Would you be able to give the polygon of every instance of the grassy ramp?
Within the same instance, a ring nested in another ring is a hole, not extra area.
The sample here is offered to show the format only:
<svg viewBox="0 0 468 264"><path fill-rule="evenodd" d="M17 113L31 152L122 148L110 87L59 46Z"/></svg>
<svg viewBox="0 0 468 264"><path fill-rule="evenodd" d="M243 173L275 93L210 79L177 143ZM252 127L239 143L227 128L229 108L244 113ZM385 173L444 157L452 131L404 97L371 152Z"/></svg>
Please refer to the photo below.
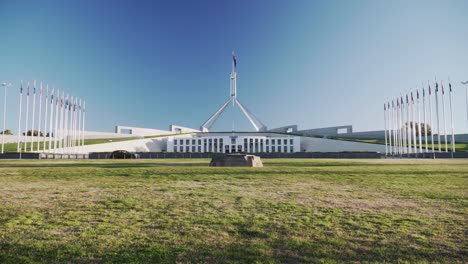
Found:
<svg viewBox="0 0 468 264"><path fill-rule="evenodd" d="M0 263L269 263L408 262L466 263L468 259L467 238L467 212L468 160L264 160L265 168L209 168L207 159L178 160L94 161L0 161Z"/></svg>

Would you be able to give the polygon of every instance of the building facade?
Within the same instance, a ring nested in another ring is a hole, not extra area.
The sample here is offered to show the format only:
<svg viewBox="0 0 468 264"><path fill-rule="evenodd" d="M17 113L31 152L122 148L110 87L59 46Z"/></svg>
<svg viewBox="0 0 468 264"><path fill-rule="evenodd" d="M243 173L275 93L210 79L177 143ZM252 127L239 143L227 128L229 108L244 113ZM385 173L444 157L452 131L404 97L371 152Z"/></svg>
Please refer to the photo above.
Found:
<svg viewBox="0 0 468 264"><path fill-rule="evenodd" d="M167 152L194 153L259 153L263 152L268 153L283 152L285 153L300 152L300 139L298 136L282 135L270 133L246 133L234 132L232 133L196 133L188 135L184 135L168 137L167 144Z"/></svg>

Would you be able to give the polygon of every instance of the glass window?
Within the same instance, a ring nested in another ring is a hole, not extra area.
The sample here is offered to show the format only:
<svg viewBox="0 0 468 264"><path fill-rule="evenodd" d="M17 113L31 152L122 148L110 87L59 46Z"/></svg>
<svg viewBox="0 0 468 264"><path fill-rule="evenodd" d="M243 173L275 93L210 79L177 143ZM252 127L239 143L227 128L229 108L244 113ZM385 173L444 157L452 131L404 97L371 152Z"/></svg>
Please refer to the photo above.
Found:
<svg viewBox="0 0 468 264"><path fill-rule="evenodd" d="M192 152L195 152L196 151L196 147L194 146L192 146Z"/></svg>
<svg viewBox="0 0 468 264"><path fill-rule="evenodd" d="M190 151L189 146L186 146L186 147L185 151L188 152Z"/></svg>
<svg viewBox="0 0 468 264"><path fill-rule="evenodd" d="M277 139L277 144L280 145L281 144L281 140L279 139Z"/></svg>
<svg viewBox="0 0 468 264"><path fill-rule="evenodd" d="M266 139L266 143L268 146L269 143L269 139Z"/></svg>
<svg viewBox="0 0 468 264"><path fill-rule="evenodd" d="M287 146L284 146L283 148L283 152L287 152Z"/></svg>
<svg viewBox="0 0 468 264"><path fill-rule="evenodd" d="M275 150L275 146L272 146L272 152L275 152L276 148Z"/></svg>
<svg viewBox="0 0 468 264"><path fill-rule="evenodd" d="M188 138L186 141L186 145L189 145L190 141Z"/></svg>
<svg viewBox="0 0 468 264"><path fill-rule="evenodd" d="M292 146L293 143L293 139L290 139L290 143Z"/></svg>
<svg viewBox="0 0 468 264"><path fill-rule="evenodd" d="M195 145L196 141L194 138L192 141L192 145Z"/></svg>
<svg viewBox="0 0 468 264"><path fill-rule="evenodd" d="M201 145L201 139L199 139L198 142L199 145Z"/></svg>
<svg viewBox="0 0 468 264"><path fill-rule="evenodd" d="M286 145L287 143L287 139L284 139L283 144Z"/></svg>
<svg viewBox="0 0 468 264"><path fill-rule="evenodd" d="M181 138L180 142L180 145L183 145L183 140Z"/></svg>
<svg viewBox="0 0 468 264"><path fill-rule="evenodd" d="M294 152L294 150L293 146L290 146L290 152Z"/></svg>

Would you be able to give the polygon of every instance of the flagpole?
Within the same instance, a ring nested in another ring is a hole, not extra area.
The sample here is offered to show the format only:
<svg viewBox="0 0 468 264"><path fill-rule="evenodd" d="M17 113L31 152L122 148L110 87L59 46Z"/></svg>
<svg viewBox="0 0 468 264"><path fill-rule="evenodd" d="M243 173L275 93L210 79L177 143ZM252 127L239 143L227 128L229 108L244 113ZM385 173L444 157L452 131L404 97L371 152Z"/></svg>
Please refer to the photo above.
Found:
<svg viewBox="0 0 468 264"><path fill-rule="evenodd" d="M411 119L409 114L410 110L410 106L408 98L408 94L406 94L406 111L407 119L406 117L407 122L406 125L406 129L408 144L408 153L411 154L412 152L412 148L411 131Z"/></svg>
<svg viewBox="0 0 468 264"><path fill-rule="evenodd" d="M418 127L419 145L419 153L422 153L422 140L421 125L420 106L420 101L419 92L417 89L417 107L418 123Z"/></svg>
<svg viewBox="0 0 468 264"><path fill-rule="evenodd" d="M401 116L401 129L403 140L403 153L406 154L408 153L407 144L406 130L405 121L405 110L406 108L404 104L403 97L400 93Z"/></svg>
<svg viewBox="0 0 468 264"><path fill-rule="evenodd" d="M429 101L429 115L430 123L431 133L431 137L432 153L434 153L434 137L433 132L434 134L434 129L432 115L432 110L431 97L431 93L432 95L430 84L428 79L428 83Z"/></svg>
<svg viewBox="0 0 468 264"><path fill-rule="evenodd" d="M58 104L60 95L60 91L59 88L56 92L55 100L56 104L55 109L56 109L55 114L55 126L54 131L55 129L54 136L54 153L57 153L58 139L58 121L59 111Z"/></svg>
<svg viewBox="0 0 468 264"><path fill-rule="evenodd" d="M21 143L21 126L22 108L22 100L23 84L23 80L21 80L20 93L19 113L18 118L18 129L17 146L17 152L21 152L20 141Z"/></svg>
<svg viewBox="0 0 468 264"><path fill-rule="evenodd" d="M83 102L83 107L82 112L83 110L82 115L83 115L82 120L83 124L82 125L82 145L84 148L85 138L85 124L86 108L86 104L84 100Z"/></svg>
<svg viewBox="0 0 468 264"><path fill-rule="evenodd" d="M38 126L38 134L36 140L37 138L37 152L39 152L39 147L41 139L41 135L40 137L41 131L41 127L42 117L41 119L42 113L42 81L40 82L39 97L39 110L38 117L39 115Z"/></svg>
<svg viewBox="0 0 468 264"><path fill-rule="evenodd" d="M391 131L391 121L390 123L391 116L390 105L390 101L387 101L387 124L388 122L387 128L388 132L389 148L389 155L392 155L392 148ZM388 100L390 100L389 98Z"/></svg>
<svg viewBox="0 0 468 264"><path fill-rule="evenodd" d="M401 156L403 151L402 140L401 123L401 106L399 102L399 98L398 97L396 98L398 105L397 118L398 136L399 152L401 158Z"/></svg>
<svg viewBox="0 0 468 264"><path fill-rule="evenodd" d="M59 140L59 149L61 154L63 154L63 149L64 141L63 143L64 135L64 95L65 97L63 90L62 93L60 104L60 127L59 131L60 135Z"/></svg>
<svg viewBox="0 0 468 264"><path fill-rule="evenodd" d="M438 84L436 80L435 85L436 85L435 92L436 110L437 127L438 145L438 152L441 152L440 137L440 126L439 115L438 98Z"/></svg>
<svg viewBox="0 0 468 264"><path fill-rule="evenodd" d="M442 96L442 109L444 124L444 132L445 148L445 152L448 152L447 133L446 126L445 106L445 94L443 85L443 81L441 79Z"/></svg>
<svg viewBox="0 0 468 264"><path fill-rule="evenodd" d="M79 101L78 114L78 118L77 123L78 121L77 139L77 152L80 153L81 151L81 143L80 145L81 139L81 126L82 114L81 110L82 108L82 104L81 97ZM384 113L385 115L385 112Z"/></svg>
<svg viewBox="0 0 468 264"><path fill-rule="evenodd" d="M449 95L450 109L451 123L452 141L451 139L452 147L452 152L453 154L456 150L455 142L454 131L453 115L452 106L452 87L449 78ZM452 156L453 158L453 155Z"/></svg>
<svg viewBox="0 0 468 264"><path fill-rule="evenodd" d="M47 131L47 127L48 121L47 123L48 113L48 100L49 94L48 83L46 86L45 107L44 122L43 145L43 151L45 154L46 150L46 141Z"/></svg>
<svg viewBox="0 0 468 264"><path fill-rule="evenodd" d="M33 102L32 115L32 119L31 136L31 145L30 147L32 153L33 151L34 140L34 136L35 118L35 111L36 93L36 80L34 80L33 95Z"/></svg>
<svg viewBox="0 0 468 264"><path fill-rule="evenodd" d="M27 137L28 127L29 105L29 101L30 87L30 83L28 82L27 94L26 103L26 124L25 141L24 152L27 152Z"/></svg>
<svg viewBox="0 0 468 264"><path fill-rule="evenodd" d="M428 145L427 128L426 111L426 99L424 86L422 83L423 100L423 115L424 125L425 143L425 151L427 154L428 150Z"/></svg>
<svg viewBox="0 0 468 264"><path fill-rule="evenodd" d="M77 153L77 148L76 139L77 133L78 135L76 128L77 130L77 126L78 114L77 107L76 107L78 104L78 97L75 96L75 102L73 105L73 111L75 118L74 116L73 123L73 151L76 155Z"/></svg>
<svg viewBox="0 0 468 264"><path fill-rule="evenodd" d="M52 145L52 136L53 132L52 126L54 110L53 103L54 99L55 87L53 86L50 98L50 106L51 112L50 110L49 125L49 132L48 137L49 135L48 142L49 140L48 152L51 153ZM54 136L55 138L55 133Z"/></svg>
<svg viewBox="0 0 468 264"><path fill-rule="evenodd" d="M69 149L68 148L69 143L68 139L69 133L69 104L70 104L69 100L69 96L67 95L65 100L64 109L64 130L63 135L64 140L63 145L63 149L66 154L68 154Z"/></svg>
<svg viewBox="0 0 468 264"><path fill-rule="evenodd" d="M417 158L417 152L418 154L417 148L416 131L416 127L415 120L416 122L415 113L416 112L414 108L415 108L413 93L411 91L411 110L413 123L412 126L413 142L414 148L414 152L416 155Z"/></svg>
<svg viewBox="0 0 468 264"><path fill-rule="evenodd" d="M10 85L11 87L11 83L6 83L6 82L1 85L4 86L4 101L3 118L3 122L2 139L2 143L1 152L3 155L4 151L4 145L5 143L4 138L5 134L6 118L6 109L7 101L7 89Z"/></svg>

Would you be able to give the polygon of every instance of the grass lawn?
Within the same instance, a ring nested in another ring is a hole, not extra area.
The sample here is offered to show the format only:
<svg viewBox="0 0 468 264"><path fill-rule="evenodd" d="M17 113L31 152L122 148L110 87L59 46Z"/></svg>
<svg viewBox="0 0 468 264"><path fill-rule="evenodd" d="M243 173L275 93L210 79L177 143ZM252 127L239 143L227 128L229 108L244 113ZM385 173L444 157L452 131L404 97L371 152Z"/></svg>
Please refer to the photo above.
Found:
<svg viewBox="0 0 468 264"><path fill-rule="evenodd" d="M93 161L0 161L0 263L103 263L107 262L184 263L190 262L217 263L229 262L246 263L269 263L412 262L468 263L467 223L468 209L468 160L288 160L276 159L264 160L265 168L208 168L208 160L201 159L185 160Z"/></svg>

